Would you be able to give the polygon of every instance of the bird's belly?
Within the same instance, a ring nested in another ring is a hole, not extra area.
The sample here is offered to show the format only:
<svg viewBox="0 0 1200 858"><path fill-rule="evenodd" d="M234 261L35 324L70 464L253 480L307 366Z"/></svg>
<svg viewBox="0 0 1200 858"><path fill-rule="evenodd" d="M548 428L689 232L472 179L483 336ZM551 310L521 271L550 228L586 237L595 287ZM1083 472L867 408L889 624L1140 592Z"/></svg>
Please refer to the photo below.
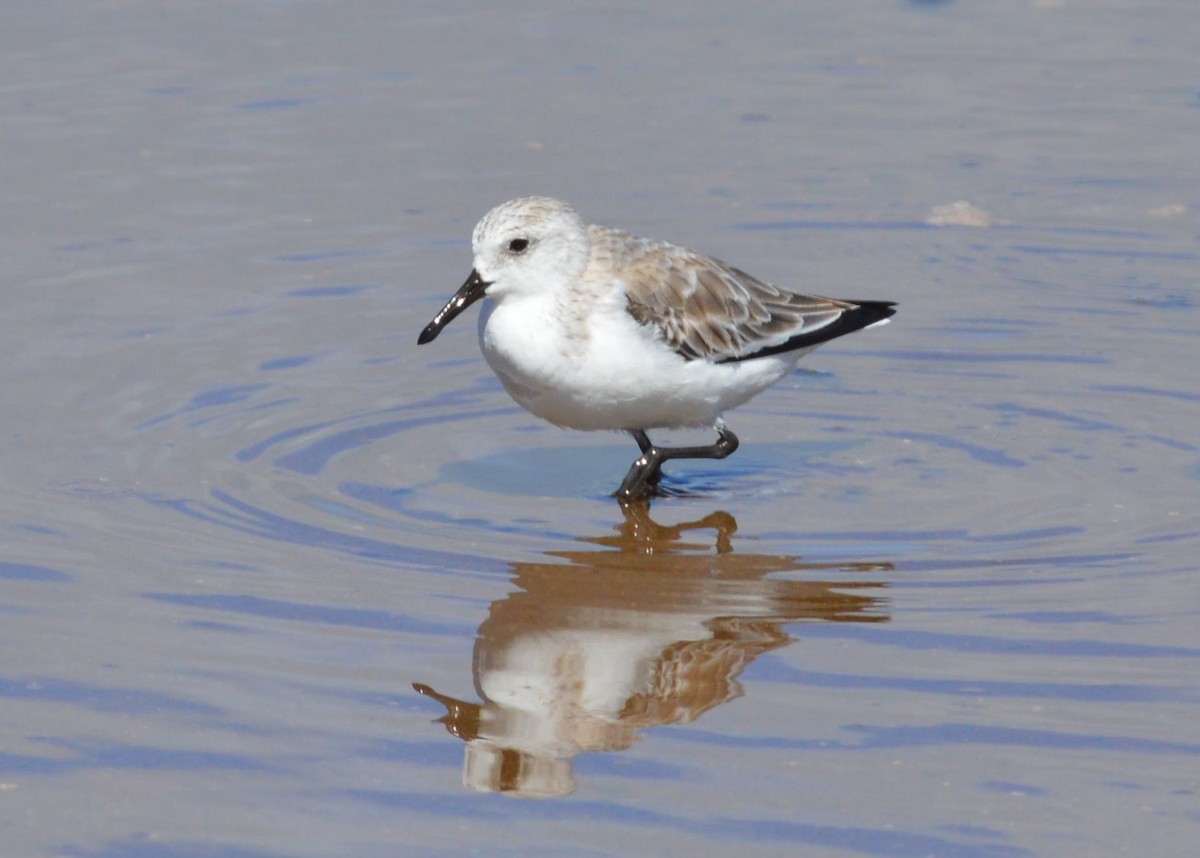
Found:
<svg viewBox="0 0 1200 858"><path fill-rule="evenodd" d="M687 361L657 344L652 350L643 342L630 341L615 348L612 338L601 339L602 345L505 335L507 331L493 313L481 325L480 345L485 358L511 397L532 414L560 426L584 430L644 429L712 425L723 411L740 405L790 372L796 362L790 354L739 363L714 364L701 360Z"/></svg>

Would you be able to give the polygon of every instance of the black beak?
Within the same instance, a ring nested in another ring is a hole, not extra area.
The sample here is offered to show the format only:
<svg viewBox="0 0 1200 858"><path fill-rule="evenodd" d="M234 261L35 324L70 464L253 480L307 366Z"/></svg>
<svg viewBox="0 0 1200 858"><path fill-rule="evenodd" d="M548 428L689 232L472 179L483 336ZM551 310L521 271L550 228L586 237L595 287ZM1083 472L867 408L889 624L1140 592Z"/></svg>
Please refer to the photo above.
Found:
<svg viewBox="0 0 1200 858"><path fill-rule="evenodd" d="M418 340L418 345L426 344L436 338L442 329L464 310L484 296L487 288L491 283L483 281L477 271L473 269L465 282L420 334Z"/></svg>

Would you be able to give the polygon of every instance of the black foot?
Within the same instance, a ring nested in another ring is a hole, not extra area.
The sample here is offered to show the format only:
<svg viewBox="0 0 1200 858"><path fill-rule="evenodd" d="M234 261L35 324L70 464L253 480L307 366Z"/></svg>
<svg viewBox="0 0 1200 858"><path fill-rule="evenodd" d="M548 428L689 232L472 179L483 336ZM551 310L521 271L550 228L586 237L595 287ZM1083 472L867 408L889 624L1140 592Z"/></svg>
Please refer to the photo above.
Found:
<svg viewBox="0 0 1200 858"><path fill-rule="evenodd" d="M629 501L650 497L657 494L657 486L661 479L661 464L655 457L660 452L657 448L651 447L647 454L635 460L615 494L619 501Z"/></svg>
<svg viewBox="0 0 1200 858"><path fill-rule="evenodd" d="M663 463L672 459L695 458L724 459L735 451L740 445L736 435L720 422L716 427L719 434L718 440L710 446L676 447L659 448L653 445L644 430L630 430L643 455L635 460L614 495L623 502L660 494L657 488L662 476L661 469Z"/></svg>

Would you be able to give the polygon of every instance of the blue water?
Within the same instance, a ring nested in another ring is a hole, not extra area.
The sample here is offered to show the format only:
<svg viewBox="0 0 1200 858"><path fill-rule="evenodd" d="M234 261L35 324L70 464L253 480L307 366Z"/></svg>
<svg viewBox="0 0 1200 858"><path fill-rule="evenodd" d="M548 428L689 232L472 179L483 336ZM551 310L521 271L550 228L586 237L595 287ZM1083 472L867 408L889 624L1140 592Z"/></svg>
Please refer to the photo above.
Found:
<svg viewBox="0 0 1200 858"><path fill-rule="evenodd" d="M1191 3L1029 3L709 4L450 7L443 4L190 4L53 13L32 5L2 12L6 287L3 488L0 494L0 825L6 854L101 858L452 855L1179 855L1196 839L1200 685L1197 385L1200 134ZM667 466L670 496L624 511L609 496L637 451L629 438L546 427L510 402L477 353L472 312L418 352L415 336L470 269L469 230L498 201L533 192L565 197L589 219L682 242L794 290L899 301L893 324L823 347L777 387L727 417L743 442L731 459ZM961 200L986 213L985 226L935 225L934 210Z"/></svg>

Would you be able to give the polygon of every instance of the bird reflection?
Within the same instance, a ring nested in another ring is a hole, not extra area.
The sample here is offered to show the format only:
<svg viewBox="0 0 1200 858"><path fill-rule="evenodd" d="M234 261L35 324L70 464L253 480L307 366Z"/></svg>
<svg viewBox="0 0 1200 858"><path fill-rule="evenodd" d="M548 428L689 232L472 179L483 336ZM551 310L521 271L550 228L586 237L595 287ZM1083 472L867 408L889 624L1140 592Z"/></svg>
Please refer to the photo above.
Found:
<svg viewBox="0 0 1200 858"><path fill-rule="evenodd" d="M464 784L473 790L531 797L558 797L574 790L573 758L582 752L617 751L631 747L643 727L686 723L743 693L736 677L758 656L792 641L783 625L800 621L885 622L882 598L870 592L886 586L880 581L842 580L832 582L768 576L774 573L890 571L889 563L803 563L789 556L735 552L731 543L738 524L730 513L718 511L696 521L663 526L651 519L647 502L622 505L624 520L613 535L580 538L588 549L548 552L557 562L512 564L517 591L495 602L478 632L473 663L475 686L482 703L457 700L417 682L413 688L447 707L440 723L465 743ZM715 534L711 540L696 538L706 530Z"/></svg>

